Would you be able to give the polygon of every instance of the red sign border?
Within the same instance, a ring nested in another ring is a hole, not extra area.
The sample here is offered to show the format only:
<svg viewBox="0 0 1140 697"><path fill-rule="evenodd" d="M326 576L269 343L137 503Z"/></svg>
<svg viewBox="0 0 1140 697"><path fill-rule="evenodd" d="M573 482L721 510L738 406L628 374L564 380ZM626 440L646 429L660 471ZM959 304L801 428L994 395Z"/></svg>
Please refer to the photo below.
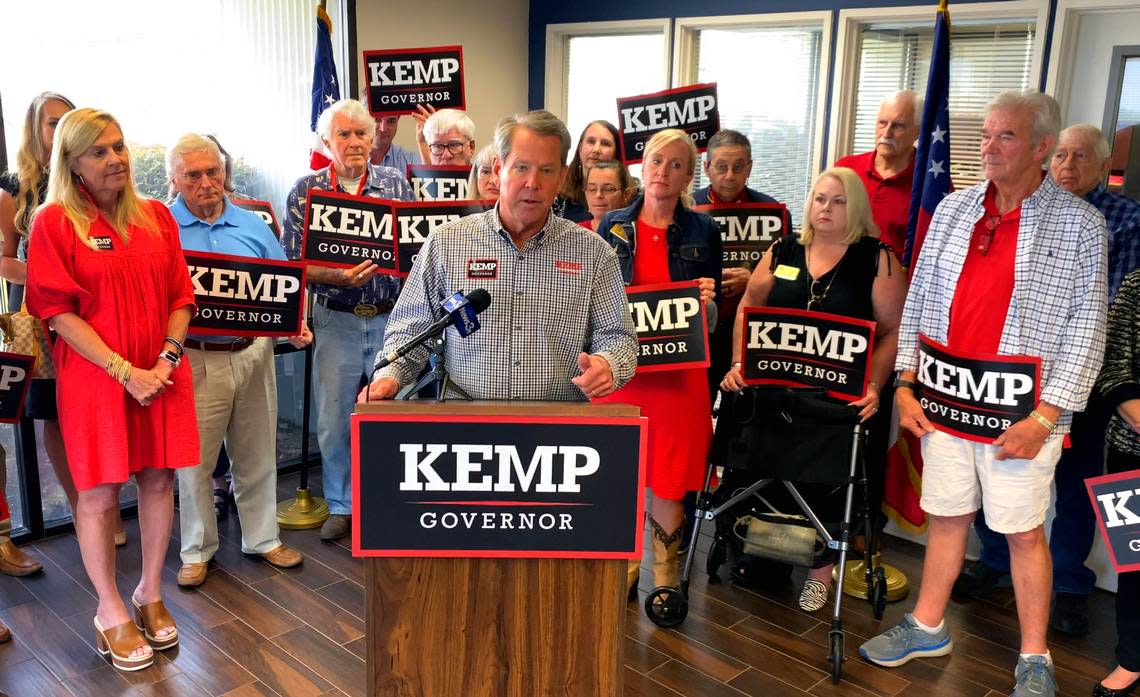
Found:
<svg viewBox="0 0 1140 697"><path fill-rule="evenodd" d="M648 434L648 419L644 416L612 417L560 416L456 415L401 414L367 414L353 413L350 418L352 505L351 553L353 557L482 558L565 558L588 559L641 559L643 552L645 503L644 499ZM639 426L639 452L634 549L627 552L505 550L363 550L360 546L360 449L358 424L364 421L447 423L486 423L580 425L608 425Z"/></svg>
<svg viewBox="0 0 1140 697"><path fill-rule="evenodd" d="M23 411L26 405L26 399L30 388L31 382L34 378L33 373L36 367L37 357L27 354L22 354L11 352L0 352L0 359L15 358L27 359L30 362L26 369L27 373L24 383L22 393L19 399L19 406L16 415L13 419L0 418L0 423L7 424L16 424L20 422L23 416ZM44 324L45 335L47 335L47 327L43 320L38 320Z"/></svg>
<svg viewBox="0 0 1140 697"><path fill-rule="evenodd" d="M276 232L275 236L280 239L282 235L282 228L271 203L263 200L247 198L231 198L230 203L241 209L239 202L246 203L253 203L265 205L269 212L273 223L272 227ZM250 210L244 208L242 210Z"/></svg>
<svg viewBox="0 0 1140 697"><path fill-rule="evenodd" d="M711 364L711 359L709 341L707 310L707 304L700 301L700 325L707 329L702 332L705 349L705 359L701 361L692 361L669 364L661 364L650 366L636 365L635 374L667 371L708 368ZM699 280L687 280L675 282L629 286L625 288L627 296L630 290L634 290L638 292L649 292L688 288L699 286ZM640 356L640 340L639 342L638 356Z"/></svg>
<svg viewBox="0 0 1140 697"><path fill-rule="evenodd" d="M1096 516L1097 524L1114 569L1119 573L1140 571L1140 562L1121 565L1118 561L1110 541L1104 522L1101 510L1093 492L1093 486L1140 477L1140 469L1088 478L1084 480L1091 504Z"/></svg>
<svg viewBox="0 0 1140 697"><path fill-rule="evenodd" d="M616 98L618 132L623 164L628 165L642 163L643 157L629 158L625 140L625 134L621 126L621 114L622 102L632 100L666 96L698 89L711 87L717 90L717 82L696 83L650 93ZM720 118L720 98L718 89L717 94L717 130L721 129ZM707 148L698 148L698 152L705 152Z"/></svg>
<svg viewBox="0 0 1140 697"><path fill-rule="evenodd" d="M212 336L282 337L289 338L301 335L301 328L305 320L305 303L307 276L306 269L307 265L304 261L276 260L271 260L258 257L251 257L193 250L183 248L183 258L191 256L238 262L297 268L301 268L301 304L296 331L292 333L274 332L256 332L249 330L223 329L194 327L192 318L188 333L193 335ZM189 259L185 260L189 267Z"/></svg>
<svg viewBox="0 0 1140 697"><path fill-rule="evenodd" d="M376 49L363 51L362 56L364 71L367 72L368 60L370 56L378 55L407 54L421 53L425 55L447 51L457 50L459 54L460 66L460 95L461 105L457 107L446 107L466 111L466 67L462 45L443 46L399 49ZM371 103L371 90L365 75L364 83L367 96L367 108L372 116L399 116L417 113L416 108L391 111L373 111Z"/></svg>
<svg viewBox="0 0 1140 697"><path fill-rule="evenodd" d="M393 207L398 201L391 199L377 198L365 196L357 196L343 192L311 188L306 193L305 213L302 222L301 259L310 264L335 268L352 269L360 263L351 264L342 262L334 262L323 260L310 260L305 257L305 253L309 231L308 226L313 191L320 195L338 199L355 201L359 200L374 203L380 203ZM398 236L393 230L393 250L395 265L395 269L381 269L378 273L402 278L408 275L399 271L399 259ZM396 224L393 219L391 225Z"/></svg>

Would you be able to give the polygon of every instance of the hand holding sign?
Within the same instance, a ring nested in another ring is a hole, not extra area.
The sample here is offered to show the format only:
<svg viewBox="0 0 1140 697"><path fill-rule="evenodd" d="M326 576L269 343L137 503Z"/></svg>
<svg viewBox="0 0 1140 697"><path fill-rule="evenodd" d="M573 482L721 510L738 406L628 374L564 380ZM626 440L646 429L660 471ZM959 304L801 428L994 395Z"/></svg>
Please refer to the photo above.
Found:
<svg viewBox="0 0 1140 697"><path fill-rule="evenodd" d="M374 262L369 260L349 269L341 269L341 285L354 288L360 287L368 283L379 270L379 268Z"/></svg>
<svg viewBox="0 0 1140 697"><path fill-rule="evenodd" d="M740 267L727 267L722 270L721 290L723 298L734 298L742 295L748 283L751 273L748 269Z"/></svg>
<svg viewBox="0 0 1140 697"><path fill-rule="evenodd" d="M857 400L849 402L850 406L855 407L859 409L860 420L864 422L878 412L880 407L880 388L875 382L868 382L865 395L861 398Z"/></svg>
<svg viewBox="0 0 1140 697"><path fill-rule="evenodd" d="M571 380L586 396L592 399L604 397L614 392L614 384L612 371L607 360L600 356L588 354L581 352L578 357L578 366L582 374Z"/></svg>
<svg viewBox="0 0 1140 697"><path fill-rule="evenodd" d="M994 441L994 445L1001 446L1001 451L994 457L999 460L1016 459L1033 459L1037 455L1051 431L1033 418L1026 418L1016 422L1011 426ZM1039 410L1046 412L1046 417L1055 423L1060 414L1060 409L1041 403Z"/></svg>
<svg viewBox="0 0 1140 697"><path fill-rule="evenodd" d="M896 389L895 397L900 427L904 428L912 433L916 437L920 438L934 431L934 427L927 418L920 403L911 389L907 388ZM909 379L913 379L913 372ZM908 374L904 372L903 378Z"/></svg>
<svg viewBox="0 0 1140 697"><path fill-rule="evenodd" d="M741 363L738 361L733 363L730 369L726 374L721 383L720 388L725 391L738 392L742 391L747 385L744 380L742 370Z"/></svg>
<svg viewBox="0 0 1140 697"><path fill-rule="evenodd" d="M700 298L702 303L707 303L713 301L715 298L715 292L716 284L714 279L705 277L703 277L698 279L698 286L700 290Z"/></svg>
<svg viewBox="0 0 1140 697"><path fill-rule="evenodd" d="M306 323L302 323L301 328L301 333L297 336L288 338L289 343L298 349L302 349L312 343L313 335L311 331Z"/></svg>

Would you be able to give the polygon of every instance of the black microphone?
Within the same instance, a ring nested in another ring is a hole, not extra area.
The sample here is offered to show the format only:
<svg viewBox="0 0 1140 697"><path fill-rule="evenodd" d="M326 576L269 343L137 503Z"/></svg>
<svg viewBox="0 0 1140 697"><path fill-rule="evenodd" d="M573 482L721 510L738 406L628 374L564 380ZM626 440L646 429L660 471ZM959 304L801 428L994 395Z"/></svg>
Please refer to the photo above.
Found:
<svg viewBox="0 0 1140 697"><path fill-rule="evenodd" d="M475 316L485 310L491 303L491 297L485 289L479 288L464 296L458 292L442 304L445 315L424 330L386 355L374 366L373 373L389 365L422 344L440 334L449 326L455 324L461 335L466 336L480 327Z"/></svg>

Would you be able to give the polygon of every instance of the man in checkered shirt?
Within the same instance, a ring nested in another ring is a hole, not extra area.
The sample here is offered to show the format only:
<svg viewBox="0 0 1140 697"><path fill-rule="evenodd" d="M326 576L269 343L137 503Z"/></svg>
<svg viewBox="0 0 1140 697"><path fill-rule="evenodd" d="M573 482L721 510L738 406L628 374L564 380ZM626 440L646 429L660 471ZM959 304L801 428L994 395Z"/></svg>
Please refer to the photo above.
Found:
<svg viewBox="0 0 1140 697"><path fill-rule="evenodd" d="M466 217L437 229L424 244L389 320L380 356L411 339L435 319L444 300L455 293L485 287L493 301L479 317L482 329L464 338L452 327L446 331L446 366L453 381L475 399L576 400L606 396L630 380L636 366L637 344L616 255L596 234L550 213L561 180L571 141L565 125L548 111L534 111L502 120L495 132L495 173L500 179L500 197L494 210ZM361 399L389 399L420 373L428 357L428 349L421 346L380 371Z"/></svg>
<svg viewBox="0 0 1140 697"><path fill-rule="evenodd" d="M1103 358L1106 304L1106 232L1104 218L1096 208L1062 188L1042 170L1059 138L1060 110L1054 98L1035 92L1004 92L986 105L981 151L987 181L948 195L936 209L917 263L899 331L897 402L900 424L922 439L923 475L921 505L931 518L918 603L898 626L862 645L860 655L878 665L898 666L916 657L947 655L953 646L943 616L965 553L970 527L977 510L984 505L989 526L1007 538L1021 634L1021 647L1012 697L1056 694L1052 663L1045 641L1051 591L1051 557L1043 530L1055 466L1074 411L1083 410ZM962 438L934 428L915 395L919 333L948 347L950 353L986 356L1026 355L1041 358L1039 400L1030 415L1008 427L991 445Z"/></svg>

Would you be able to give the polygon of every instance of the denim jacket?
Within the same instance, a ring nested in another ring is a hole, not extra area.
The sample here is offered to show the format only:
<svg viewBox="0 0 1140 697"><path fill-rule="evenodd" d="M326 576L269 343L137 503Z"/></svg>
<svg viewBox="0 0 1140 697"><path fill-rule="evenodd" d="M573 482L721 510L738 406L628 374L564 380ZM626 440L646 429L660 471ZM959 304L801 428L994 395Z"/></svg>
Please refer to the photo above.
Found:
<svg viewBox="0 0 1140 697"><path fill-rule="evenodd" d="M666 232L669 274L672 281L693 280L703 277L713 278L716 283L716 294L719 301L723 255L719 224L711 216L684 208L678 201L673 220ZM633 257L636 252L636 236L635 225L645 198L640 195L629 207L608 212L602 219L597 232L616 252L623 279L628 286L632 282Z"/></svg>

